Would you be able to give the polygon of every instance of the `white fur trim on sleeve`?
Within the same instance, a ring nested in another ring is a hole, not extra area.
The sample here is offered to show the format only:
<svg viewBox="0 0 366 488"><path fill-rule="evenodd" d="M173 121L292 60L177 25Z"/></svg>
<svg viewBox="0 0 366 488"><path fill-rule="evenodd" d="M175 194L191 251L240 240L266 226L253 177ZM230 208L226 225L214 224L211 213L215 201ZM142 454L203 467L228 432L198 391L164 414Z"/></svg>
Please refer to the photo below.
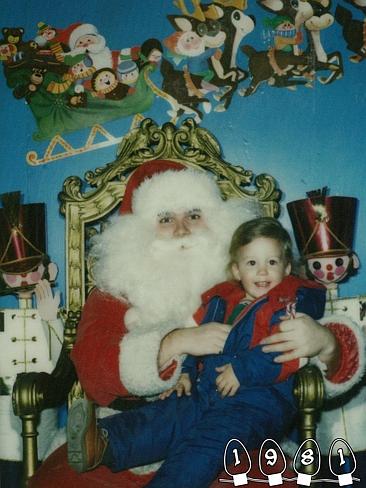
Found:
<svg viewBox="0 0 366 488"><path fill-rule="evenodd" d="M157 363L158 355L162 336L161 332L156 330L142 333L130 332L125 335L120 344L119 367L121 381L126 389L133 395L142 396L149 396L156 395L173 386L177 381L180 374L182 360L180 360L174 373L170 379L165 381L160 378Z"/></svg>
<svg viewBox="0 0 366 488"><path fill-rule="evenodd" d="M365 336L360 325L348 317L344 316L327 316L319 322L324 325L331 324L339 324L347 327L352 330L357 339L359 362L358 367L354 375L349 379L341 383L333 383L325 377L326 371L326 365L320 361L318 357L313 358L310 360L311 364L317 365L323 374L326 397L330 399L340 395L348 391L349 390L360 381L366 368L365 347Z"/></svg>

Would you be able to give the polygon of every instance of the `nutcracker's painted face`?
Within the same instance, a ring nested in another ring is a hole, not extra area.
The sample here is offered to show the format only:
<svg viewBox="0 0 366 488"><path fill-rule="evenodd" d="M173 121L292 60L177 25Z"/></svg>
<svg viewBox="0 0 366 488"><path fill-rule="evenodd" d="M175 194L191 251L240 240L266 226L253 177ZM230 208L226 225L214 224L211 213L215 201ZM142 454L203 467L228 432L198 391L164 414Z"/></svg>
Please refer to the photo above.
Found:
<svg viewBox="0 0 366 488"><path fill-rule="evenodd" d="M315 280L325 285L328 285L332 283L336 283L344 279L353 268L353 258L349 255L340 255L342 256L314 258L307 260L307 267L310 274Z"/></svg>
<svg viewBox="0 0 366 488"><path fill-rule="evenodd" d="M28 287L38 284L45 275L46 269L44 265L40 264L36 269L30 272L26 273L17 274L13 273L3 273L2 277L7 286L11 288ZM51 282L55 280L57 275L58 269L56 264L51 262L47 267L48 274L48 278Z"/></svg>

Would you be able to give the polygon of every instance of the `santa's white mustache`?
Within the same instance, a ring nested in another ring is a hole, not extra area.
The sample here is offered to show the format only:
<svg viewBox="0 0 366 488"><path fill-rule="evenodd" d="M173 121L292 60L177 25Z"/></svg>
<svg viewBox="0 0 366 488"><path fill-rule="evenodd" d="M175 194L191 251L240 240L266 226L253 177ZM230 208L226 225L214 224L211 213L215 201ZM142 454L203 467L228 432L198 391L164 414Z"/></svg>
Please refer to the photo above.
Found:
<svg viewBox="0 0 366 488"><path fill-rule="evenodd" d="M201 250L206 247L211 243L212 245L212 237L210 240L210 232L202 233L198 235L194 235L175 238L156 238L151 244L151 251L153 255L157 255L163 252L176 251L187 251L197 249Z"/></svg>
<svg viewBox="0 0 366 488"><path fill-rule="evenodd" d="M104 49L106 45L106 41L104 37L98 34L98 35L95 36L95 40L93 40L94 42L88 45L87 50L89 52L93 54L94 53L98 53L103 49Z"/></svg>

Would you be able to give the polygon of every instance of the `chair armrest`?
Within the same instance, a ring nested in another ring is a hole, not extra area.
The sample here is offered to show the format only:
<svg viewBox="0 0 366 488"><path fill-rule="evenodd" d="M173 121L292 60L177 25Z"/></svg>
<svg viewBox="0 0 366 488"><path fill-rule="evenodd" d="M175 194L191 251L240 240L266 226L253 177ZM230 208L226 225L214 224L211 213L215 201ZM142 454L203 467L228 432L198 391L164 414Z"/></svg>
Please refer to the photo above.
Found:
<svg viewBox="0 0 366 488"><path fill-rule="evenodd" d="M61 352L54 370L50 373L38 372L26 373L22 373L18 375L13 388L13 407L15 415L20 416L33 414L37 415L43 410L61 405L67 398L68 393L76 379L76 374L73 365L69 356L75 341L77 325L80 319L80 312L69 311L66 317L65 323L63 344Z"/></svg>
<svg viewBox="0 0 366 488"><path fill-rule="evenodd" d="M72 350L76 334L76 326L80 317L80 313L69 312L65 324L63 346L55 368L52 373L38 372L22 373L17 375L13 388L12 399L14 414L20 417L22 422L23 454L24 476L25 480L29 479L35 472L38 463L37 450L37 425L41 411L48 408L53 408L61 405L67 400L68 394L72 386L76 379L76 373L68 353Z"/></svg>
<svg viewBox="0 0 366 488"><path fill-rule="evenodd" d="M67 400L67 396L76 378L76 374L72 363L67 352L63 348L56 366L52 373L38 372L24 373L18 374L13 389L12 397L14 414L21 417L32 414L38 415L42 410L59 406Z"/></svg>
<svg viewBox="0 0 366 488"><path fill-rule="evenodd" d="M319 369L313 365L307 365L298 371L295 378L294 394L298 403L300 415L300 436L302 441L311 438L315 439L316 429L316 422L321 408L323 404L324 394L324 390L323 377Z"/></svg>

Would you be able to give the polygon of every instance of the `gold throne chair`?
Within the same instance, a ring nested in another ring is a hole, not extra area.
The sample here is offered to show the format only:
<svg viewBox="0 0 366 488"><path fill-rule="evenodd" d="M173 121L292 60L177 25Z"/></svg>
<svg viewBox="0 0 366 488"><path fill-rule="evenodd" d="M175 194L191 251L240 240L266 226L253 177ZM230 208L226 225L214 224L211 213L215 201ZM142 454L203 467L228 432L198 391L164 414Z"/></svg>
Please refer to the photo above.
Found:
<svg viewBox="0 0 366 488"><path fill-rule="evenodd" d="M197 126L193 119L186 119L179 128L169 122L159 127L150 119L144 119L138 128L131 130L121 141L115 160L93 171L85 172L84 181L74 175L66 179L59 197L61 203L60 210L65 219L66 259L66 292L64 344L55 370L51 373L27 373L18 376L13 391L13 405L15 413L20 417L22 424L24 473L25 481L34 475L38 465L37 452L37 423L41 410L64 404L72 388L80 394L79 385L75 389L76 374L69 356L75 340L78 322L86 297L93 287L92 264L88 258L88 243L91 236L102 230L104 222L119 206L124 194L127 181L135 169L146 161L157 159L177 161L187 166L212 173L216 179L224 198L237 197L259 201L266 215L277 217L279 213L280 192L273 177L267 174L253 175L252 171L230 164L223 159L221 149L217 140L208 130ZM299 406L299 426L301 440L315 438L316 419L323 400L323 384L321 375L317 367L307 366L297 373L295 392ZM118 405L123 409L123 401Z"/></svg>

